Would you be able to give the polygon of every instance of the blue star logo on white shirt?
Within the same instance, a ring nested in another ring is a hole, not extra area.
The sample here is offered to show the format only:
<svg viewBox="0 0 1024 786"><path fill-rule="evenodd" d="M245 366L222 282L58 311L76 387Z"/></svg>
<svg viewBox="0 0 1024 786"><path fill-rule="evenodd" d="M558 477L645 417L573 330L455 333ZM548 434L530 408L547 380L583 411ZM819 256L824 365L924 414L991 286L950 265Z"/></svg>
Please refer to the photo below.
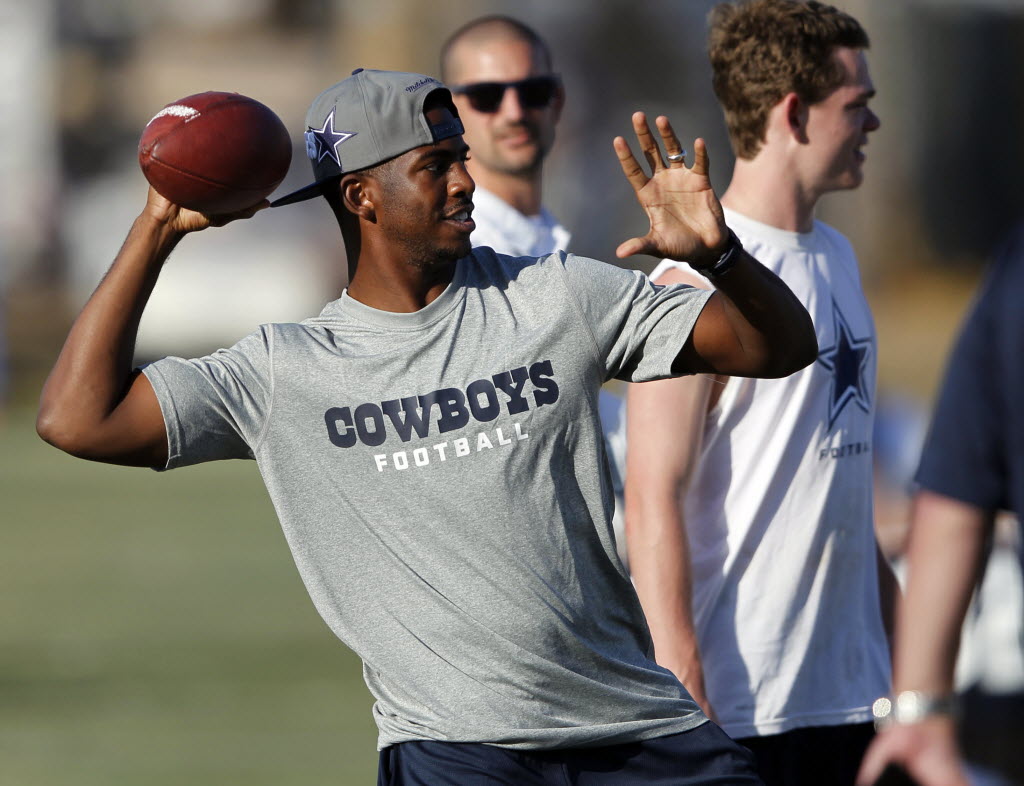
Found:
<svg viewBox="0 0 1024 786"><path fill-rule="evenodd" d="M325 157L329 157L342 169L337 147L355 135L355 132L336 131L334 127L335 109L332 110L325 120L321 130L311 129L306 132L307 148L307 155L316 162L322 161Z"/></svg>
<svg viewBox="0 0 1024 786"><path fill-rule="evenodd" d="M832 374L832 393L829 408L829 430L831 431L837 419L846 406L852 401L866 413L870 413L871 395L866 378L866 370L871 348L871 338L854 338L851 330L833 299L832 307L834 324L834 343L830 347L822 349L817 360Z"/></svg>

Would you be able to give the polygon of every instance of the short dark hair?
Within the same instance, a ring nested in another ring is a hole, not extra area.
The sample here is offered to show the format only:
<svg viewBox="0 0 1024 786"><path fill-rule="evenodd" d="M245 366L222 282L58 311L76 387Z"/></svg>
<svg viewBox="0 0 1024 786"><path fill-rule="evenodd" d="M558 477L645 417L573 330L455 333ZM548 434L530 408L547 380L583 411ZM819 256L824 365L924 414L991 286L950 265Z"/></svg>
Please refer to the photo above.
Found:
<svg viewBox="0 0 1024 786"><path fill-rule="evenodd" d="M457 44L464 42L481 43L496 37L509 37L527 42L535 52L540 54L549 71L552 67L552 55L546 43L535 30L524 23L511 17L503 15L487 15L467 22L450 35L442 46L440 56L441 79L447 84L453 75L453 52Z"/></svg>
<svg viewBox="0 0 1024 786"><path fill-rule="evenodd" d="M813 0L802 2L795 0L752 0L748 2L721 3L713 9L709 18L710 29L708 50L713 74L713 89L723 109L732 147L738 158L749 159L756 155L764 140L769 111L786 95L792 91L808 103L817 103L842 84L845 72L833 56L836 48L866 49L869 45L868 35L854 17L829 5Z"/></svg>

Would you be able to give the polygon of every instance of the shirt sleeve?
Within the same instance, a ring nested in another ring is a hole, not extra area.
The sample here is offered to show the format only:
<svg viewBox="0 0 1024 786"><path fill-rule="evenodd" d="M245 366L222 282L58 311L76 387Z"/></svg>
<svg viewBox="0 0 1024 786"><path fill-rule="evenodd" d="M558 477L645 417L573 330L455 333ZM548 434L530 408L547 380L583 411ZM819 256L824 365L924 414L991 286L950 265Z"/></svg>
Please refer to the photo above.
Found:
<svg viewBox="0 0 1024 786"><path fill-rule="evenodd" d="M166 357L141 369L153 386L164 418L168 443L168 460L165 469L224 459L253 458L269 411L273 388L268 337L262 330L245 338L229 349L219 350L208 356L192 359Z"/></svg>
<svg viewBox="0 0 1024 786"><path fill-rule="evenodd" d="M1007 470L1004 452L996 329L999 318L999 289L996 274L989 279L965 322L949 360L915 480L921 487L987 510L995 510L1006 506Z"/></svg>
<svg viewBox="0 0 1024 786"><path fill-rule="evenodd" d="M679 284L656 286L641 272L569 254L560 257L570 296L592 336L597 354L604 364L606 380L614 378L630 382L641 382L680 375L672 370L672 365L685 343L712 292Z"/></svg>

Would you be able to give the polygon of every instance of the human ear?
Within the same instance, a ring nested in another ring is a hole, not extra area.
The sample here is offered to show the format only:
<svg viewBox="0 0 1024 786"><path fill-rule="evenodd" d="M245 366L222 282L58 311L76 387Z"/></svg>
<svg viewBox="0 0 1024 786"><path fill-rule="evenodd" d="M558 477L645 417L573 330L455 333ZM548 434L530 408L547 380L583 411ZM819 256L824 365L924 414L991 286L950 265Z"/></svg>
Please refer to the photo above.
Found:
<svg viewBox="0 0 1024 786"><path fill-rule="evenodd" d="M786 121L787 130L801 143L807 142L808 104L794 92L790 92L781 101L782 113Z"/></svg>
<svg viewBox="0 0 1024 786"><path fill-rule="evenodd" d="M339 186L342 203L347 211L366 221L376 222L376 210L370 182L367 178L356 175L347 175L342 178Z"/></svg>

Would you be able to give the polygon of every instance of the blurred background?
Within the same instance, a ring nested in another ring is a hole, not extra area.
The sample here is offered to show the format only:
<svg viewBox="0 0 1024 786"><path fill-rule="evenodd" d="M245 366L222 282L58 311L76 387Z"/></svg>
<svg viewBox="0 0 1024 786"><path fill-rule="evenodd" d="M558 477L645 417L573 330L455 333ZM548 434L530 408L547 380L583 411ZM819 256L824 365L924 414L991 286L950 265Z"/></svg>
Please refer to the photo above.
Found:
<svg viewBox="0 0 1024 786"><path fill-rule="evenodd" d="M725 188L732 161L703 49L709 0L481 0L477 2L393 0L0 0L0 330L0 782L13 784L368 783L375 777L375 734L357 660L327 632L304 594L255 467L241 461L159 476L151 472L89 465L63 456L35 438L32 421L40 387L74 316L111 262L146 196L135 150L142 127L162 106L206 89L242 92L272 106L292 131L297 148L282 194L309 181L301 134L307 104L320 90L361 66L438 73L437 51L445 36L470 17L500 11L527 21L550 42L569 97L545 179L546 203L572 232L575 252L612 261L617 243L647 228L611 150L611 138L628 132L632 110L669 114L683 139L707 138L718 192ZM825 198L819 215L852 239L879 331L878 526L883 546L898 559L906 519L906 492L946 354L986 263L1007 231L1024 217L1024 102L1017 89L1024 71L1024 3L1020 0L848 0L837 4L860 19L873 39L869 56L883 128L871 137L863 188ZM174 253L143 321L138 359L197 354L232 342L263 322L305 318L336 297L345 283L341 239L327 207L314 200L189 239ZM1020 625L1019 576L998 570L988 609L962 680L998 694L1022 690L1024 666L1014 660L1012 627ZM994 552L1003 555L1019 535L1015 520L1004 522ZM634 258L623 264L649 271L657 260ZM986 642L1010 638L1009 651Z"/></svg>

